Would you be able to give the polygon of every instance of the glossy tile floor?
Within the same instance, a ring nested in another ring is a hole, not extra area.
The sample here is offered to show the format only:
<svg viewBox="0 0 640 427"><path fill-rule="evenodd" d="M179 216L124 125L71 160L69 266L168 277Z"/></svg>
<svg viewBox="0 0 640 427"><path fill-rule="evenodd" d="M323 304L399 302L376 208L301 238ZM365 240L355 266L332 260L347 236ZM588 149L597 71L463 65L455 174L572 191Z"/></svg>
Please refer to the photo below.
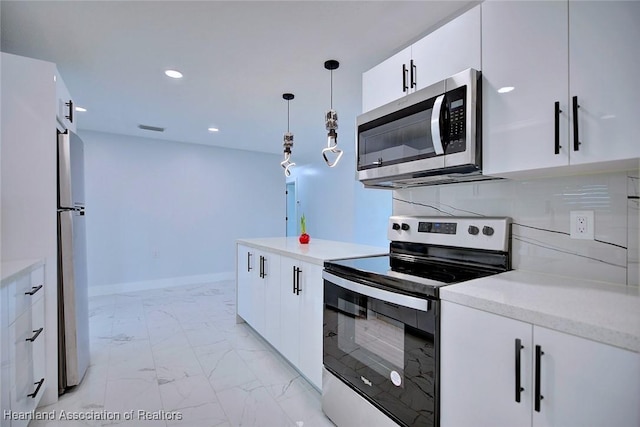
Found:
<svg viewBox="0 0 640 427"><path fill-rule="evenodd" d="M209 284L187 286L90 298L91 365L82 384L62 397L56 404L41 408L41 411L56 411L56 421L32 421L31 427L51 426L62 427L111 425L153 427L198 426L287 426L304 427L333 425L322 413L319 393L245 324L236 324L235 307L235 281L226 281ZM60 420L62 411L72 414L118 415L120 420ZM125 420L125 414L134 411L132 420ZM138 411L146 411L143 418Z"/></svg>

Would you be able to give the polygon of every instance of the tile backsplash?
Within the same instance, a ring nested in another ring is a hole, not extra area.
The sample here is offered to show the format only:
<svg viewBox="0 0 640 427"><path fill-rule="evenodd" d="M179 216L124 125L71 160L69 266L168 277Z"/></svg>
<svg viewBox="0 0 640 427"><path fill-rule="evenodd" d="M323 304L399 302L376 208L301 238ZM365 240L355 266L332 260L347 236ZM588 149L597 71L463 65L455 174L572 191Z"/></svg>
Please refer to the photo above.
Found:
<svg viewBox="0 0 640 427"><path fill-rule="evenodd" d="M526 181L500 180L393 190L393 215L462 216L509 216L513 219L512 238L512 268L638 286L639 251L638 236L640 230L638 197L640 193L638 171L627 172L530 180ZM570 210L593 211L595 216L595 240L579 240L570 238Z"/></svg>

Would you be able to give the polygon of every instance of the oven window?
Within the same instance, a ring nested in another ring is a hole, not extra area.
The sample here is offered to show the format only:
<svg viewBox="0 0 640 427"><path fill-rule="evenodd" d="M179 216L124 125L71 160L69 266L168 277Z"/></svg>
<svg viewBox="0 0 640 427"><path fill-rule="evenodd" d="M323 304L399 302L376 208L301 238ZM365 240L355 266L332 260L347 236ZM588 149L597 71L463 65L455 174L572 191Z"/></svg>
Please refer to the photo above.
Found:
<svg viewBox="0 0 640 427"><path fill-rule="evenodd" d="M395 385L402 387L404 383L404 334L404 324L398 321L368 309L366 316L353 318L338 312L338 346L340 350L350 355L358 361L372 369L383 377L392 379Z"/></svg>
<svg viewBox="0 0 640 427"><path fill-rule="evenodd" d="M410 426L436 426L437 401L436 388L437 374L436 309L438 301L432 300L428 311L422 311L393 304L353 292L325 280L324 285L324 299L323 363L328 370L401 425Z"/></svg>

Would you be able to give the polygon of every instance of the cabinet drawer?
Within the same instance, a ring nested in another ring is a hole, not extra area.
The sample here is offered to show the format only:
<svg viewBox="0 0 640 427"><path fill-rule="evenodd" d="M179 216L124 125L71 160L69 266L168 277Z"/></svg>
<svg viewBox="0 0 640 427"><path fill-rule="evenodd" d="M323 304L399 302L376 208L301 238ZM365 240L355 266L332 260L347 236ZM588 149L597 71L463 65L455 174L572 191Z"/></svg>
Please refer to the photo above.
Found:
<svg viewBox="0 0 640 427"><path fill-rule="evenodd" d="M31 312L26 312L19 316L9 329L10 363L11 368L10 377L11 411L26 412L30 411L33 399L28 395L34 392L33 365L33 344L26 339L33 337L32 326L32 317ZM44 336L40 336L35 339L43 340Z"/></svg>
<svg viewBox="0 0 640 427"><path fill-rule="evenodd" d="M9 285L8 305L9 313L9 324L13 323L21 315L37 300L43 297L44 293L44 265L37 268L30 273L26 273L16 277Z"/></svg>
<svg viewBox="0 0 640 427"><path fill-rule="evenodd" d="M33 341L28 343L32 346L31 352L32 354L33 382L30 393L34 392L38 382L46 377L46 358L45 335L46 330L45 319L44 298L41 298L33 304L32 309L31 338L38 332L36 331L41 331ZM46 385L46 380L34 398L32 398L34 407L37 407L44 393L44 389Z"/></svg>

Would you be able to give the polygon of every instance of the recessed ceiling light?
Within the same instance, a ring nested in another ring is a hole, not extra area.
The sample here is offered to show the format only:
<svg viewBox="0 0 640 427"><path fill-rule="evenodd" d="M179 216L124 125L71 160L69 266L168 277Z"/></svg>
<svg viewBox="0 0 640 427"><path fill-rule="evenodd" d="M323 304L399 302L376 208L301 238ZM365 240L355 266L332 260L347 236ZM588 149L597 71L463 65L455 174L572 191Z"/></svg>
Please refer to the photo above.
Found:
<svg viewBox="0 0 640 427"><path fill-rule="evenodd" d="M180 72L176 70L166 70L165 73L167 76L175 79L179 79L183 77L183 74Z"/></svg>
<svg viewBox="0 0 640 427"><path fill-rule="evenodd" d="M516 88L510 86L506 86L498 89L498 93L507 93L512 91Z"/></svg>
<svg viewBox="0 0 640 427"><path fill-rule="evenodd" d="M75 111L80 112L86 112L87 110L86 108L82 107L75 107Z"/></svg>
<svg viewBox="0 0 640 427"><path fill-rule="evenodd" d="M207 131L212 132L217 132L220 130L217 128L211 127L207 129L209 130Z"/></svg>

